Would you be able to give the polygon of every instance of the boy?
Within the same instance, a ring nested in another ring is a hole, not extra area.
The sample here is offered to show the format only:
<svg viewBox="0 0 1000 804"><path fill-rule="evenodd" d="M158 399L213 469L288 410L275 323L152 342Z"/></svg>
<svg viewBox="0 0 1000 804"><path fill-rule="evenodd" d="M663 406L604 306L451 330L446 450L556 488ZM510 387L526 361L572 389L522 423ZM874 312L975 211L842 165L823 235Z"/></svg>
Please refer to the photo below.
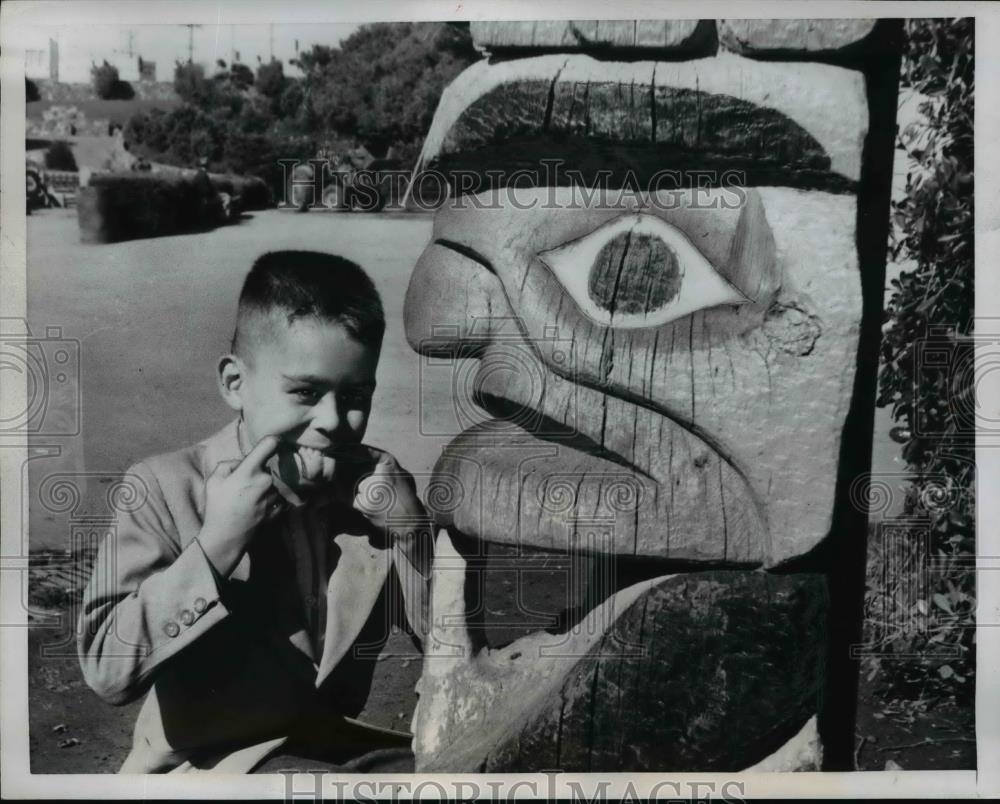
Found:
<svg viewBox="0 0 1000 804"><path fill-rule="evenodd" d="M78 650L86 682L106 701L122 705L149 691L135 726L133 748L119 772L219 771L248 772L277 751L336 760L374 748L408 744L408 735L365 727L351 719L364 705L379 649L402 609L416 639L426 634L431 537L427 515L416 496L413 480L388 453L363 445L385 324L381 301L369 277L355 263L322 253L289 251L266 254L254 263L241 292L231 353L217 363L221 396L240 415L222 430L197 445L139 462L129 470L142 494L120 517L116 535L103 544L82 604Z"/></svg>

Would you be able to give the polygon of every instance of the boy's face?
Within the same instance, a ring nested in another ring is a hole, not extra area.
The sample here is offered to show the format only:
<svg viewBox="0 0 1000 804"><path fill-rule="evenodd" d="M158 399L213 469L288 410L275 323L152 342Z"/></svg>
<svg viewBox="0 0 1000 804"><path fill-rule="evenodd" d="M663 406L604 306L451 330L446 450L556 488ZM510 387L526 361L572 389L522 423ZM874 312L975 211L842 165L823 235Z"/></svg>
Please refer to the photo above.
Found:
<svg viewBox="0 0 1000 804"><path fill-rule="evenodd" d="M304 317L288 323L283 313L277 312L260 325L244 357L228 356L219 364L223 395L233 408L241 411L251 445L270 434L278 435L289 449L315 450L330 458L360 443L366 431L379 353L378 347L361 344L339 323Z"/></svg>

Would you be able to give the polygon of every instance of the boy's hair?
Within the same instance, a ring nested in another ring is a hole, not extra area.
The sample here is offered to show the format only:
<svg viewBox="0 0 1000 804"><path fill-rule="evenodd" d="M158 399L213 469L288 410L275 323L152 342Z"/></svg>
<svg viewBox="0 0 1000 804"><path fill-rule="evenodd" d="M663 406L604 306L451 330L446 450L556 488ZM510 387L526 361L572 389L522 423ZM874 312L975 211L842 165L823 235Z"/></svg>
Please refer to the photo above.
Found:
<svg viewBox="0 0 1000 804"><path fill-rule="evenodd" d="M355 340L365 345L380 348L385 328L384 312L380 297L370 278L358 264L337 256L321 252L290 250L266 253L255 261L245 280L238 302L237 321L231 347L233 352L244 356L252 344L255 319L280 311L285 314L288 324L298 318L312 316L343 325Z"/></svg>

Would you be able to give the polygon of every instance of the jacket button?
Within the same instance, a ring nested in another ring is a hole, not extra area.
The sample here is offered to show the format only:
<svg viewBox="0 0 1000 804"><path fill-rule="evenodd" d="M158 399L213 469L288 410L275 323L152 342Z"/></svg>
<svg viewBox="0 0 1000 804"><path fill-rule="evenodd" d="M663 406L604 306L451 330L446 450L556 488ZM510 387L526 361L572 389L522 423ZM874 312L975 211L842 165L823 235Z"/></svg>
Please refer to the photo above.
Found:
<svg viewBox="0 0 1000 804"><path fill-rule="evenodd" d="M175 637L179 634L180 630L179 626L174 621L170 621L165 624L164 628L164 632L171 638Z"/></svg>
<svg viewBox="0 0 1000 804"><path fill-rule="evenodd" d="M194 601L193 606L196 612L201 613L205 611L207 607L207 603L205 599L200 597Z"/></svg>
<svg viewBox="0 0 1000 804"><path fill-rule="evenodd" d="M189 610L184 610L180 613L179 618L182 624L186 626L190 626L194 622L195 618L193 613Z"/></svg>

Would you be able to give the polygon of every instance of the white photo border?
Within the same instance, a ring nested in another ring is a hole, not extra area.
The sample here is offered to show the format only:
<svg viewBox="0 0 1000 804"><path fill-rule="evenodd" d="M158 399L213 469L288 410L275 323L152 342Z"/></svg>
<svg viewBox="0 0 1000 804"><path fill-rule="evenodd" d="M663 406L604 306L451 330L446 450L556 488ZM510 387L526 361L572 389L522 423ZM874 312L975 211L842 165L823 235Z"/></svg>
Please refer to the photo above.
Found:
<svg viewBox="0 0 1000 804"><path fill-rule="evenodd" d="M317 792L330 799L351 796L375 798L441 797L441 791L459 798L478 792L485 798L592 797L602 789L606 797L697 797L713 791L729 798L784 797L913 798L1000 795L1000 767L989 758L1000 757L1000 574L987 569L1000 569L1000 495L988 493L1000 479L1000 451L978 444L977 534L978 570L976 726L979 770L768 774L696 774L352 775L328 774L318 780L310 775L193 775L33 774L29 773L27 631L17 575L27 570L27 559L19 555L28 506L4 493L0 505L0 621L14 626L0 628L0 794L5 798L305 798ZM0 317L24 319L26 308L25 176L24 51L19 45L21 31L58 20L58 25L225 24L308 22L349 23L402 20L723 18L728 17L976 17L976 318L1000 321L1000 272L991 260L1000 250L1000 161L995 146L1000 140L1000 53L993 47L1000 39L1000 9L985 2L806 2L802 0L759 0L751 5L719 0L678 0L669 4L623 0L612 5L596 0L509 0L502 4L468 0L409 2L378 0L348 6L322 3L146 2L135 0L44 2L6 2L0 10L0 80L2 87L0 198ZM26 448L5 446L0 452L0 489L17 488ZM23 411L26 391L24 382L4 376L0 412ZM1000 398L981 401L1000 410Z"/></svg>

